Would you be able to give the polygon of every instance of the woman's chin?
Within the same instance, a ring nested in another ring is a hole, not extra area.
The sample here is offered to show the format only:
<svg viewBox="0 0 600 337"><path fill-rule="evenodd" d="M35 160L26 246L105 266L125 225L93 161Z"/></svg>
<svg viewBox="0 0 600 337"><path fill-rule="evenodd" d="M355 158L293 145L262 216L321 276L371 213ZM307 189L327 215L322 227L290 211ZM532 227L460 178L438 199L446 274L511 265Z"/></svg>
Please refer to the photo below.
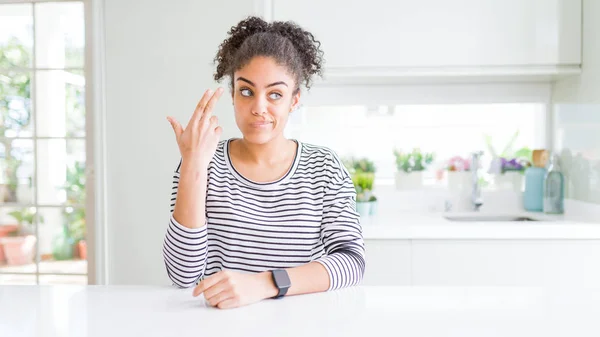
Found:
<svg viewBox="0 0 600 337"><path fill-rule="evenodd" d="M264 132L248 132L244 133L244 139L249 142L251 143L258 144L263 144L267 143L273 139L273 133L271 132L266 132L262 131Z"/></svg>

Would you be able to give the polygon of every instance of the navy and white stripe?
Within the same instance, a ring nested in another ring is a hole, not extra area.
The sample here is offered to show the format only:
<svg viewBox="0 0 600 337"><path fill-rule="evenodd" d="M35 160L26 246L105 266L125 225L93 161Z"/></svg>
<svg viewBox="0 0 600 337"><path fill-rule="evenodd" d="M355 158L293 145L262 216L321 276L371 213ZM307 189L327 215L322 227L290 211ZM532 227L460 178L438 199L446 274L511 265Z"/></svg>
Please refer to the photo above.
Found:
<svg viewBox="0 0 600 337"><path fill-rule="evenodd" d="M195 229L187 228L176 221L172 215L176 198L179 179L179 165L174 175L171 205L171 215L163 246L164 260L169 277L178 287L191 287L201 279L224 269L255 273L274 269L295 267L314 261L321 263L326 269L330 278L330 290L356 285L362 280L365 267L365 251L359 215L356 211L355 201L356 193L349 174L335 153L327 148L298 142L298 149L292 166L286 175L275 182L259 183L248 180L235 170L228 155L229 139L220 142L209 167L206 204L207 226Z"/></svg>

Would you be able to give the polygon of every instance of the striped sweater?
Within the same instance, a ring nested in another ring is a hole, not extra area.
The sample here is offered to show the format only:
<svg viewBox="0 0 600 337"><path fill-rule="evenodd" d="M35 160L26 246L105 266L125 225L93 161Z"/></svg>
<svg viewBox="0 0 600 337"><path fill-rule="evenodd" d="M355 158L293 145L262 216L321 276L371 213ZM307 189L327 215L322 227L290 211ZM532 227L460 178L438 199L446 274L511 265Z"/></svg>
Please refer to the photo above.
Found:
<svg viewBox="0 0 600 337"><path fill-rule="evenodd" d="M283 268L295 267L314 261L322 264L329 274L330 284L329 290L355 285L361 281L365 270L365 252L360 219L355 206L356 193L349 174L335 153L328 148L306 144L296 141L298 145L293 164L287 173L277 181L266 183L253 182L236 171L229 157L228 145L231 140L224 140L219 143L208 170L206 205L206 225L196 229L188 228L177 222L173 215L178 186L181 161L175 171L171 201L171 214L163 244L163 256L169 278L177 287L191 287L201 279L224 269L254 273Z"/></svg>

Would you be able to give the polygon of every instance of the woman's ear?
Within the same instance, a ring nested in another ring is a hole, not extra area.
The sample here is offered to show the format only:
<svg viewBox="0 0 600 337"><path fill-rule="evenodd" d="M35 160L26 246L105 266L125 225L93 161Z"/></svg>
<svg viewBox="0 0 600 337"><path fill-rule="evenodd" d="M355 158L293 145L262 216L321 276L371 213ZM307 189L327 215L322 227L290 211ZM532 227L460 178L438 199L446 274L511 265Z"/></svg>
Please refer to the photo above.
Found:
<svg viewBox="0 0 600 337"><path fill-rule="evenodd" d="M290 108L290 112L291 112L297 109L300 103L300 99L301 93L299 89L298 91L292 98L292 100Z"/></svg>

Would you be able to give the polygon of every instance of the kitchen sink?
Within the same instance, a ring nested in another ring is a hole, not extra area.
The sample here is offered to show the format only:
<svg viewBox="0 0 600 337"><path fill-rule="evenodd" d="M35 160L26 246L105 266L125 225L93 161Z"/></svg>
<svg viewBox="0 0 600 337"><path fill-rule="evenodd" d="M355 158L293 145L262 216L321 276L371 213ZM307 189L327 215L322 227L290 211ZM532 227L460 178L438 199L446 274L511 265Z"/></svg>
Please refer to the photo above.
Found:
<svg viewBox="0 0 600 337"><path fill-rule="evenodd" d="M538 220L525 216L498 215L448 215L444 216L447 220L453 221L466 222L486 222L490 221L503 222L526 221L538 221Z"/></svg>

